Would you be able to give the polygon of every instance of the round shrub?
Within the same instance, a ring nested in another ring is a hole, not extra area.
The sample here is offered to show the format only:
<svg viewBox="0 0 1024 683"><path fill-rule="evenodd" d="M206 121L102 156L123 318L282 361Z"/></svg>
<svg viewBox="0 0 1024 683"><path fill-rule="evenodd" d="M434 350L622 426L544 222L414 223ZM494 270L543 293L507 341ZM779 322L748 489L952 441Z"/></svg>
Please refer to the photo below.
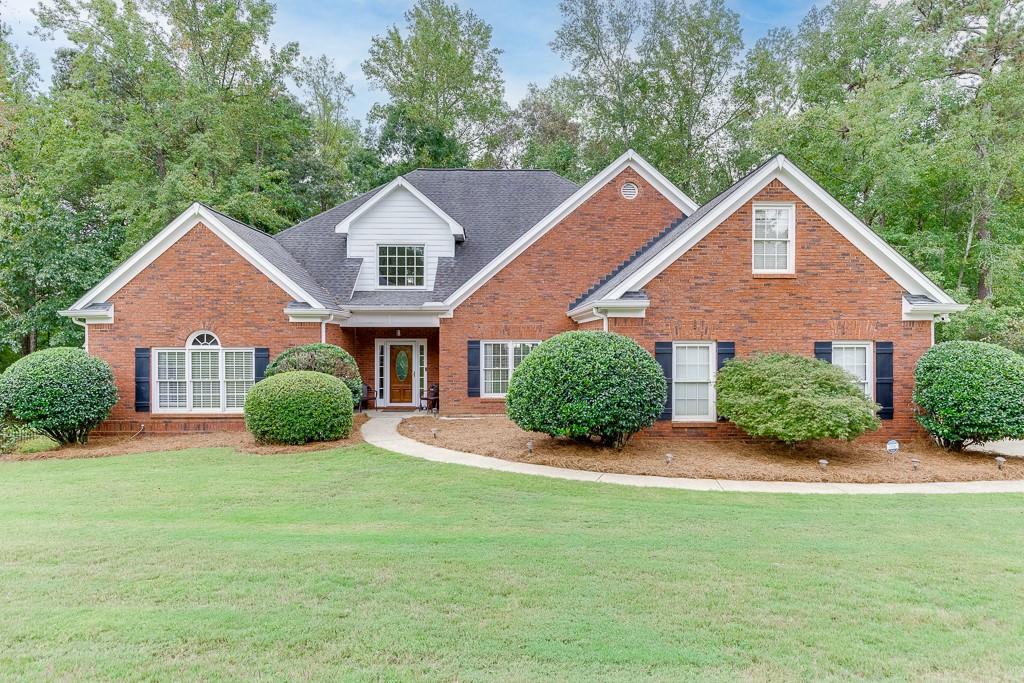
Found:
<svg viewBox="0 0 1024 683"><path fill-rule="evenodd" d="M322 373L309 371L293 371L266 378L254 386L247 395L244 409L247 428L260 443L300 444L315 441L325 441L345 438L351 433L353 406L351 392L341 379Z"/></svg>
<svg viewBox="0 0 1024 683"><path fill-rule="evenodd" d="M0 416L29 427L50 437L62 445L87 442L90 431L108 417L119 396L112 371L106 362L90 355L81 348L58 347L35 352L15 362L0 377Z"/></svg>
<svg viewBox="0 0 1024 683"><path fill-rule="evenodd" d="M356 362L352 355L340 347L331 344L315 343L290 348L275 357L265 370L265 377L292 371L313 371L331 375L340 379L347 385L356 403L360 400L362 393L362 379Z"/></svg>
<svg viewBox="0 0 1024 683"><path fill-rule="evenodd" d="M631 435L653 424L662 410L666 395L666 385L663 372L651 355L631 339L611 333L575 331L563 333L541 343L523 359L513 373L509 383L506 404L509 417L524 430L583 440L599 439L605 445L621 447Z"/></svg>
<svg viewBox="0 0 1024 683"><path fill-rule="evenodd" d="M878 406L867 398L852 376L843 369L825 362L797 355L774 353L755 355L749 358L731 360L719 371L716 382L717 412L751 436L771 438L787 443L827 438L850 440L881 425L877 415Z"/></svg>
<svg viewBox="0 0 1024 683"><path fill-rule="evenodd" d="M1000 346L984 342L966 341L952 341L935 345L921 357L916 366L913 399L919 408L917 419L939 444L953 450L961 450L968 445L1009 438L1024 439L1024 357Z"/></svg>

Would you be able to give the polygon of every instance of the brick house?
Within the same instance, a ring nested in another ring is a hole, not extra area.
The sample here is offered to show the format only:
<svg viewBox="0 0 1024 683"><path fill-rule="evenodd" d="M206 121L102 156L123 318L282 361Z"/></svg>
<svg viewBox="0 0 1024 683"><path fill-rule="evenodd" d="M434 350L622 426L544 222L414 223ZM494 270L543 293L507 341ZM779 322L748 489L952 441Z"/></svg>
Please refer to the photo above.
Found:
<svg viewBox="0 0 1024 683"><path fill-rule="evenodd" d="M86 327L86 349L112 365L122 396L102 432L244 429L241 413L246 390L261 377L268 360L290 346L324 340L351 351L379 408L418 406L431 384L439 385L442 414L502 413L509 375L536 343L564 330L603 329L632 337L650 351L663 367L671 392L655 433L727 438L739 432L715 416L715 373L725 360L759 351L784 351L822 358L849 370L881 408L883 439L916 434L911 398L915 360L933 343L934 321L962 308L784 156L772 158L701 207L641 158L630 150L581 188L552 172L532 170L417 170L271 237L200 204L193 205L63 314Z"/></svg>

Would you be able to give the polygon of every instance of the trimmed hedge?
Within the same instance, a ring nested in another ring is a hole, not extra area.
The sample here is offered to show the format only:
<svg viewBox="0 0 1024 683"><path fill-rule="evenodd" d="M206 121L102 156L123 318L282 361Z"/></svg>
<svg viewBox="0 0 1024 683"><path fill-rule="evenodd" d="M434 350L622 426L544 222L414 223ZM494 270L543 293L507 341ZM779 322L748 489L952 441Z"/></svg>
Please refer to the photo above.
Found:
<svg viewBox="0 0 1024 683"><path fill-rule="evenodd" d="M1009 438L1024 439L1024 357L1005 348L990 343L971 341L952 341L935 345L919 359L915 371L915 386L913 399L919 408L917 419L939 444L952 450L962 450L965 446Z"/></svg>
<svg viewBox="0 0 1024 683"><path fill-rule="evenodd" d="M313 441L329 441L347 437L352 431L353 405L351 393L345 383L332 375L311 371L290 371L266 378L253 386L245 399L245 420L247 428L260 443L302 444Z"/></svg>
<svg viewBox="0 0 1024 683"><path fill-rule="evenodd" d="M89 433L106 418L117 401L118 395L112 371L106 362L90 355L80 348L60 347L35 352L15 362L0 377L0 417L28 427L44 434L63 445L87 442Z"/></svg>
<svg viewBox="0 0 1024 683"><path fill-rule="evenodd" d="M881 426L877 414L878 406L869 400L849 373L826 362L792 354L757 354L745 359L730 359L718 373L716 382L717 412L751 436L770 438L788 443L827 438L849 440Z"/></svg>
<svg viewBox="0 0 1024 683"><path fill-rule="evenodd" d="M517 366L510 379L505 406L509 417L523 429L585 441L599 440L606 445L621 447L631 435L653 424L662 411L666 396L666 384L663 371L651 355L634 341L624 336L602 332L574 331L560 334L540 344Z"/></svg>
<svg viewBox="0 0 1024 683"><path fill-rule="evenodd" d="M352 355L340 347L323 343L315 343L289 348L274 358L265 370L265 377L292 371L314 371L334 376L342 380L350 390L355 406L361 400L363 382L356 362Z"/></svg>

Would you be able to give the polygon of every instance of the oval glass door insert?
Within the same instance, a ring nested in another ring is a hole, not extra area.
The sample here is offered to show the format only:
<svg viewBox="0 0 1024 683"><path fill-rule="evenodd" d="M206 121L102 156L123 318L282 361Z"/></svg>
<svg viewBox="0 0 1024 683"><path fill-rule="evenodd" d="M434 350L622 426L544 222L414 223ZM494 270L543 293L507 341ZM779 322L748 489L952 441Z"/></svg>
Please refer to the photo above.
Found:
<svg viewBox="0 0 1024 683"><path fill-rule="evenodd" d="M399 381L405 381L408 376L409 368L409 359L407 353L403 350L396 355L395 367L396 375Z"/></svg>

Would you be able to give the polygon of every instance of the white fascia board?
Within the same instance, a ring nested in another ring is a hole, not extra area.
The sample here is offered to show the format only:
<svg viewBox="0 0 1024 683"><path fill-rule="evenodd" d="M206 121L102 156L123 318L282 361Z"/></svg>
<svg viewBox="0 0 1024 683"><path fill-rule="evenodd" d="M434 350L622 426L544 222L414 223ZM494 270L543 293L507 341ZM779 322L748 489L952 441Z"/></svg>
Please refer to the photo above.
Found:
<svg viewBox="0 0 1024 683"><path fill-rule="evenodd" d="M58 311L58 315L70 318L75 321L80 321L86 324L109 324L114 322L114 309L112 305L108 310L78 310L70 309Z"/></svg>
<svg viewBox="0 0 1024 683"><path fill-rule="evenodd" d="M417 188L400 176L396 178L370 199L339 223L334 232L347 234L352 224L369 211L378 203L394 191L400 188L407 190L417 199L449 226L454 237L461 239L465 239L465 231L461 225L421 192Z"/></svg>
<svg viewBox="0 0 1024 683"><path fill-rule="evenodd" d="M444 303L453 309L462 303L477 289L526 250L530 246L579 207L612 179L628 167L633 168L637 173L658 190L685 214L690 215L698 208L697 204L669 181L633 150L628 150L550 212L447 298Z"/></svg>
<svg viewBox="0 0 1024 683"><path fill-rule="evenodd" d="M342 327L416 327L435 328L440 327L440 319L444 314L439 311L426 311L419 309L383 309L379 308L375 310L367 309L352 309L350 317L337 323Z"/></svg>
<svg viewBox="0 0 1024 683"><path fill-rule="evenodd" d="M174 244L198 223L203 223L227 244L292 297L316 308L324 308L317 300L233 233L212 213L199 203L193 203L189 208L145 244L122 264L71 306L68 312L76 312L93 303L103 302L123 287Z"/></svg>
<svg viewBox="0 0 1024 683"><path fill-rule="evenodd" d="M348 318L350 314L349 312L342 310L318 308L302 309L293 309L285 308L284 312L288 317L290 322L325 322L336 323Z"/></svg>
<svg viewBox="0 0 1024 683"><path fill-rule="evenodd" d="M568 315L578 322L586 322L604 317L621 317L642 318L646 316L646 311L650 305L650 300L626 299L604 299L581 306L569 311Z"/></svg>
<svg viewBox="0 0 1024 683"><path fill-rule="evenodd" d="M654 258L613 289L607 298L620 298L625 292L641 288L674 262L774 179L778 179L799 198L906 290L911 293L927 294L941 303L955 305L955 301L895 250L786 158L780 154L774 163L769 164L734 191L731 197L717 206Z"/></svg>
<svg viewBox="0 0 1024 683"><path fill-rule="evenodd" d="M948 320L949 314L962 311L969 307L965 304L953 303L925 303L915 304L907 301L904 297L902 307L902 319L906 321L923 320L934 320L938 318L942 320Z"/></svg>

